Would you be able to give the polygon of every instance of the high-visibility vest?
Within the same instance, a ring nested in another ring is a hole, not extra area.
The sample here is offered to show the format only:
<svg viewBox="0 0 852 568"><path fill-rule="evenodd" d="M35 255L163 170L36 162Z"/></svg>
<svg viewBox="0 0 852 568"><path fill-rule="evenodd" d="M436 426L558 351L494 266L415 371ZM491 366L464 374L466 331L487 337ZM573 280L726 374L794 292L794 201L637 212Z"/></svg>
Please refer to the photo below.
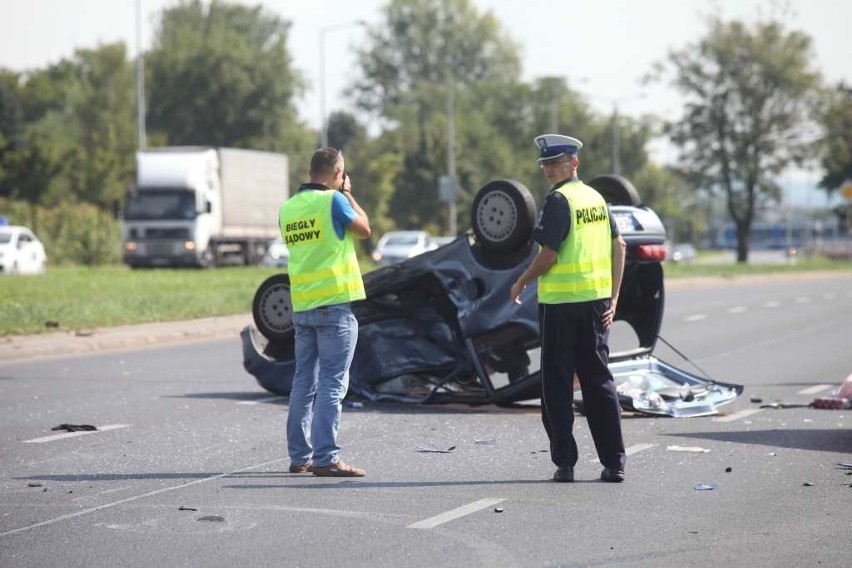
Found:
<svg viewBox="0 0 852 568"><path fill-rule="evenodd" d="M540 277L538 284L538 303L552 304L582 302L612 297L612 239L608 207L602 196L594 189L579 181L570 181L555 190L567 198L572 215L571 226L568 236L557 251L556 261L545 274Z"/></svg>
<svg viewBox="0 0 852 568"><path fill-rule="evenodd" d="M339 238L335 231L332 218L332 201L335 190L305 190L297 193L282 205L278 216L283 239L289 251L288 269L291 286L290 292L293 310L298 312L324 306L349 302L366 298L364 286L355 250L354 240L349 232L345 232L343 240Z"/></svg>

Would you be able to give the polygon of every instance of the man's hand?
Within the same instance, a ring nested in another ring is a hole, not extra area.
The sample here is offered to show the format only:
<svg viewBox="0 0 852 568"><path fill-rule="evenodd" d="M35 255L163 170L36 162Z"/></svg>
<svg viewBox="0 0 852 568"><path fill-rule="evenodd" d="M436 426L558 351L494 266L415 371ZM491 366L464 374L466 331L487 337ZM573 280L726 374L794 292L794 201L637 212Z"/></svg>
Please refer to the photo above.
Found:
<svg viewBox="0 0 852 568"><path fill-rule="evenodd" d="M526 285L520 283L520 281L516 281L511 287L510 292L510 296L511 300L517 304L521 304L520 296L526 287Z"/></svg>
<svg viewBox="0 0 852 568"><path fill-rule="evenodd" d="M613 323L616 310L616 306L617 300L613 299L611 302L609 307L604 312L602 316L602 322L605 329L609 329Z"/></svg>

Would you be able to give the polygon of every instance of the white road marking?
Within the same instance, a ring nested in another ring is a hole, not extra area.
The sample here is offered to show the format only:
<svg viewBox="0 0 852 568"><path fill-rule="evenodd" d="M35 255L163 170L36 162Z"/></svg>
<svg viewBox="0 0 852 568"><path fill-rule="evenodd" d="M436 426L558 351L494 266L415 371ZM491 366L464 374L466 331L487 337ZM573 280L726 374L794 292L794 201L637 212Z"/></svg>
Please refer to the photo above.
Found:
<svg viewBox="0 0 852 568"><path fill-rule="evenodd" d="M826 390L832 388L833 385L828 385L822 384L824 385L815 385L802 390L798 392L798 394L807 395L812 395Z"/></svg>
<svg viewBox="0 0 852 568"><path fill-rule="evenodd" d="M123 424L114 424L98 427L98 430L93 430L70 432L42 437L23 441L23 443L43 443L61 439L93 434L106 431L129 427L131 425Z"/></svg>
<svg viewBox="0 0 852 568"><path fill-rule="evenodd" d="M210 481L259 468L288 460L290 458L279 458L274 460L269 461L226 473L219 474L205 478L191 481L172 487L163 488L94 507L65 515L37 523L10 530L0 533L0 537L23 532L40 527L54 524L62 521L92 513L126 503L167 492Z"/></svg>
<svg viewBox="0 0 852 568"><path fill-rule="evenodd" d="M643 444L637 444L629 447L625 449L625 454L629 456L642 451L652 448L656 446L656 444L647 443ZM600 463L599 458L595 458L589 461L592 463Z"/></svg>
<svg viewBox="0 0 852 568"><path fill-rule="evenodd" d="M706 319L709 317L705 314L693 314L695 315L688 316L684 318L684 321L688 323L699 321Z"/></svg>
<svg viewBox="0 0 852 568"><path fill-rule="evenodd" d="M735 306L737 307L732 307L727 310L729 314L730 313L733 314L746 312L748 308L743 306Z"/></svg>
<svg viewBox="0 0 852 568"><path fill-rule="evenodd" d="M764 307L769 308L775 308L779 306L780 306L780 302L778 301L769 301L764 304Z"/></svg>
<svg viewBox="0 0 852 568"><path fill-rule="evenodd" d="M808 297L798 297L794 300L798 303L808 303L812 300Z"/></svg>
<svg viewBox="0 0 852 568"><path fill-rule="evenodd" d="M726 416L716 417L712 419L715 422L730 422L753 415L760 412L762 409L745 409Z"/></svg>
<svg viewBox="0 0 852 568"><path fill-rule="evenodd" d="M822 295L825 300L832 300L836 298L836 294L834 293L826 293Z"/></svg>
<svg viewBox="0 0 852 568"><path fill-rule="evenodd" d="M130 488L130 486L125 486L106 490L89 495L86 495L72 499L72 501L77 501L86 499L90 499L96 497L105 495L116 492L125 490Z"/></svg>
<svg viewBox="0 0 852 568"><path fill-rule="evenodd" d="M497 504L506 500L505 498L485 498L460 507L420 521L411 524L406 528L421 529L430 529L445 523L462 517L479 511Z"/></svg>
<svg viewBox="0 0 852 568"><path fill-rule="evenodd" d="M267 397L259 399L248 401L241 401L236 404L243 405L254 405L259 404L286 399L288 397L282 396L270 396L272 397Z"/></svg>

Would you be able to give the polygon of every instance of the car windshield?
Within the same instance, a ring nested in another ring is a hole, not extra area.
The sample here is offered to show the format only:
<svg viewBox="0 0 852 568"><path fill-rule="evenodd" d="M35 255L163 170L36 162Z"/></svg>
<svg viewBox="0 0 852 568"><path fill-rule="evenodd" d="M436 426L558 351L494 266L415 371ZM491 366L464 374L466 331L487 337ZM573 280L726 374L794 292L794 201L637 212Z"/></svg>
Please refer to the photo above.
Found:
<svg viewBox="0 0 852 568"><path fill-rule="evenodd" d="M7 231L0 231L0 244L7 244L11 242L12 237L12 233Z"/></svg>
<svg viewBox="0 0 852 568"><path fill-rule="evenodd" d="M397 246L416 245L418 242L418 235L395 235L388 238L385 244L389 246Z"/></svg>
<svg viewBox="0 0 852 568"><path fill-rule="evenodd" d="M125 219L132 220L167 219L194 219L197 214L194 194L190 191L165 189L166 190L145 190L130 194L126 203Z"/></svg>

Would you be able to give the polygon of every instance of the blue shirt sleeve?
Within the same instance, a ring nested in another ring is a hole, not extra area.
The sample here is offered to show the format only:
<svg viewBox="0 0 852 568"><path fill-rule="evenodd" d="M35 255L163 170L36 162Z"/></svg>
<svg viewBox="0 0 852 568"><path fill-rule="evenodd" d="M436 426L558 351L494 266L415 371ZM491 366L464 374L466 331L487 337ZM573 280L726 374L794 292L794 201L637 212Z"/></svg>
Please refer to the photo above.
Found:
<svg viewBox="0 0 852 568"><path fill-rule="evenodd" d="M355 212L348 200L340 191L334 193L332 204L332 218L335 230L338 238L343 239L345 235L345 230L355 219Z"/></svg>

